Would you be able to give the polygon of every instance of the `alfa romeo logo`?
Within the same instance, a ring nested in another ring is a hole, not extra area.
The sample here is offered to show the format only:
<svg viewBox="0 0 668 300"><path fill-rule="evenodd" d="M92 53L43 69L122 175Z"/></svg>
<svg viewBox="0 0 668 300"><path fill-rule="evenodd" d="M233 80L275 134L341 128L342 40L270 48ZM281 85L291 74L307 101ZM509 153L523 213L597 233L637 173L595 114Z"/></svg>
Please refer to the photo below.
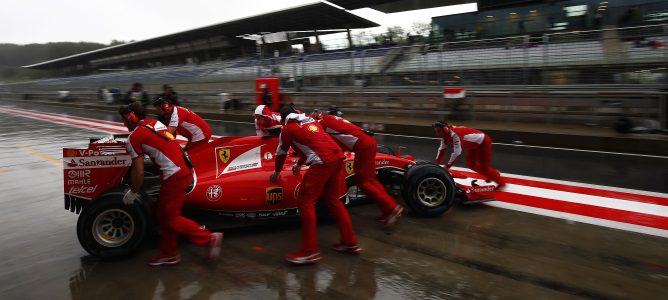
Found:
<svg viewBox="0 0 668 300"><path fill-rule="evenodd" d="M214 202L220 200L220 199L222 195L222 188L218 185L211 185L206 191L206 196L208 200Z"/></svg>

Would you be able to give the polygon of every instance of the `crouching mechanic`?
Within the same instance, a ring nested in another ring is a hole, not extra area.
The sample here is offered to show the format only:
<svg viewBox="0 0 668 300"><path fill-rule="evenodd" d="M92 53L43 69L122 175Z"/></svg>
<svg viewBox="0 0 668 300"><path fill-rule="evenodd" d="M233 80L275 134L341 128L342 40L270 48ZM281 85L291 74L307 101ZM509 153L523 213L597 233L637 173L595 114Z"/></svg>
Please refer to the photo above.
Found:
<svg viewBox="0 0 668 300"><path fill-rule="evenodd" d="M120 107L119 112L123 118L124 124L131 133L128 138L127 147L132 159L131 171L131 185L122 201L127 205L132 205L140 196L140 191L144 177L144 154L146 154L160 170L161 186L157 204L156 217L161 228L160 239L160 254L149 259L148 264L153 265L171 265L178 264L181 260L178 249L178 235L184 235L197 246L209 246L208 259L213 260L219 256L223 237L223 233L212 233L201 227L193 221L181 216L181 212L187 189L193 180L190 164L184 152L164 125L158 121L145 119L145 111L140 103L134 103L128 106Z"/></svg>
<svg viewBox="0 0 668 300"><path fill-rule="evenodd" d="M324 115L317 109L312 115L320 124L326 132L331 135L344 150L355 152L354 162L355 178L357 186L368 196L377 203L382 213L383 214L376 219L386 227L390 226L397 222L403 213L403 209L392 196L389 195L382 184L376 178L376 168L375 159L377 151L377 144L371 133L366 131L346 120L340 117L331 115Z"/></svg>
<svg viewBox="0 0 668 300"><path fill-rule="evenodd" d="M264 105L258 105L254 112L256 135L263 137L270 136L274 136L279 134L282 128L281 119L280 113L271 111L268 106Z"/></svg>
<svg viewBox="0 0 668 300"><path fill-rule="evenodd" d="M326 202L327 207L338 225L340 233L340 243L333 245L332 249L339 252L358 254L363 250L359 245L353 229L350 217L340 198L344 197L347 191L345 182L343 166L344 155L341 150L332 139L314 119L298 113L293 106L286 106L281 109L281 116L285 123L280 135L276 155L275 171L270 177L270 182L276 182L285 162L287 153L291 146L299 156L299 160L292 168L293 175L298 175L303 164L310 166L301 180L301 188L296 196L302 225L302 244L300 250L286 254L286 258L289 262L300 265L317 263L321 258L317 242L317 230L315 204L322 197Z"/></svg>
<svg viewBox="0 0 668 300"><path fill-rule="evenodd" d="M178 134L188 139L188 142L185 147L186 151L193 149L201 145L208 143L211 137L211 130L208 124L199 116L197 114L186 108L174 105L167 99L163 97L159 97L154 100L153 104L156 110L156 113L160 116L167 122L168 130L174 135Z"/></svg>
<svg viewBox="0 0 668 300"><path fill-rule="evenodd" d="M486 180L492 180L497 183L497 189L503 189L506 184L505 180L501 177L499 172L491 166L492 152L492 140L488 135L475 129L462 126L452 126L443 121L439 121L433 125L437 136L442 138L436 159L437 164L441 164L447 149L447 145L453 145L453 151L449 160L445 166L446 170L452 166L459 156L464 148L467 150L466 161L466 166L472 170L486 177Z"/></svg>

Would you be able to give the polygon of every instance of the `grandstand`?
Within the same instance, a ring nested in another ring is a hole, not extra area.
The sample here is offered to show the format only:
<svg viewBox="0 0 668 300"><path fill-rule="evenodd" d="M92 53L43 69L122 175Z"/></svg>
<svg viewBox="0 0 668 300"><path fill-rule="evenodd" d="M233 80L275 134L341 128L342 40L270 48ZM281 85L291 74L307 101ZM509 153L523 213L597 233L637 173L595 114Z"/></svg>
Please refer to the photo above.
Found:
<svg viewBox="0 0 668 300"><path fill-rule="evenodd" d="M667 4L651 0L636 2L621 1L602 9L613 13L595 28L566 26L558 30L546 25L539 31L532 31L537 23L524 28L526 32L497 31L498 37L488 37L495 32L485 32L484 36L460 35L454 40L445 39L442 34L445 24L475 16L474 21L482 14L496 16L516 11L517 16L504 19L497 17L494 24L507 29L523 18L536 18L544 22L558 12L567 18L569 7L584 5L589 13L584 25L593 24L593 11L602 11L601 2L590 0L571 0L557 1L538 16L535 0L505 2L481 1L478 15L463 14L433 18L434 31L430 40L398 45L352 45L349 29L371 27L377 24L325 3L317 3L132 43L98 50L32 65L27 68L47 69L60 68L69 76L36 81L28 84L49 87L80 87L119 86L133 82L156 83L249 81L257 77L269 76L281 78L285 87L298 82L303 86L321 87L346 85L385 86L445 85L453 77L460 78L456 84L474 85L495 84L592 84L637 83L638 76L626 76L648 71L664 73L668 59L668 27L665 20L657 18L657 10L668 9ZM373 7L380 10L397 11L434 5L434 1L404 1L331 1L345 8ZM348 31L349 48L325 52L316 44L310 46L308 37L317 37L320 33ZM624 16L623 12L635 2L649 17L635 26L617 27L606 23ZM288 32L287 39L276 43L264 43L258 54L255 42L243 38L256 33L276 32ZM293 44L302 44L306 52L291 53ZM122 71L100 72L101 68L126 68ZM448 5L471 1L447 1Z"/></svg>
<svg viewBox="0 0 668 300"><path fill-rule="evenodd" d="M583 73L578 78L580 83L618 83L619 74L664 66L668 60L668 47L639 46L635 41L640 36L659 44L668 44L668 36L664 26L649 26L549 34L538 42L533 42L525 36L503 38L390 47L384 48L340 51L268 58L242 58L199 64L138 69L81 76L56 78L37 81L32 83L43 86L61 86L94 87L112 84L124 84L138 81L149 83L198 81L202 82L251 80L257 77L270 76L282 78L285 82L293 81L298 78L311 85L352 85L355 79L366 78L371 85L388 84L388 76L392 85L406 85L405 76L427 84L436 84L452 74L467 75L464 83L481 84L525 83L523 77L509 79L509 72L522 72L541 75L555 69L567 68L571 71Z"/></svg>

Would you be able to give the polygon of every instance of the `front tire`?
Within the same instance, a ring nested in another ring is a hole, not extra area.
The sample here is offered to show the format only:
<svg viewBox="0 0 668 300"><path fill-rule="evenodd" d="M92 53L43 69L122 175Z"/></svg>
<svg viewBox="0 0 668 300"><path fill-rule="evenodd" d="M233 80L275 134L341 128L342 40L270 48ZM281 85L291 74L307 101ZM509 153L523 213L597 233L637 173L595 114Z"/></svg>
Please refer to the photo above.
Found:
<svg viewBox="0 0 668 300"><path fill-rule="evenodd" d="M413 165L406 173L402 190L402 196L407 206L417 215L430 217L440 215L444 213L453 205L455 197L455 186L454 181L448 172L438 165L427 163Z"/></svg>
<svg viewBox="0 0 668 300"><path fill-rule="evenodd" d="M86 251L92 255L103 258L110 258L130 255L139 247L145 238L148 226L148 220L146 215L138 203L131 205L125 205L122 201L122 195L114 195L97 199L84 208L79 217L77 224L77 234L79 242Z"/></svg>

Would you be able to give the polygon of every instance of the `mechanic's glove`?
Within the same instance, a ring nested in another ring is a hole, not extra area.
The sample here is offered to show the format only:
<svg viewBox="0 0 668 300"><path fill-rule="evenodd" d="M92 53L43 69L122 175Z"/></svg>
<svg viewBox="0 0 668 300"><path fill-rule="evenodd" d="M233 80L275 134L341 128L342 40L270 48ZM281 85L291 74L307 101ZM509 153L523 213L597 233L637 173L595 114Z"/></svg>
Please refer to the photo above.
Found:
<svg viewBox="0 0 668 300"><path fill-rule="evenodd" d="M296 176L297 175L298 175L301 169L301 165L300 164L296 164L292 166L292 174Z"/></svg>
<svg viewBox="0 0 668 300"><path fill-rule="evenodd" d="M278 178L280 173L279 172L275 172L270 175L269 180L271 182L276 182Z"/></svg>
<svg viewBox="0 0 668 300"><path fill-rule="evenodd" d="M140 195L141 194L133 192L131 189L127 191L123 198L123 203L126 205L131 205L135 202L134 201L140 197Z"/></svg>

